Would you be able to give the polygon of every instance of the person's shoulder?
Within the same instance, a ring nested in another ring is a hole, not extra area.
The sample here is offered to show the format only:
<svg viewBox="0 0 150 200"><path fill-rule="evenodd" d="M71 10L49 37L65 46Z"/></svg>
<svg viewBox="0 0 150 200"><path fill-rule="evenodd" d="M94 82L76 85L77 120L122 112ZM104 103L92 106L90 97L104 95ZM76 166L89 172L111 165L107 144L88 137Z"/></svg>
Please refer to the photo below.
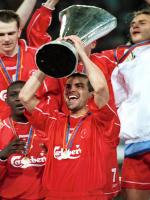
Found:
<svg viewBox="0 0 150 200"><path fill-rule="evenodd" d="M26 40L22 39L20 39L19 42L20 47L24 50L22 51L29 52L30 52L34 54L37 50L37 48L29 46L27 44Z"/></svg>
<svg viewBox="0 0 150 200"><path fill-rule="evenodd" d="M97 108L97 111L95 108L94 112L92 109L93 117L97 117L98 115L98 119L104 122L105 120L106 124L108 121L108 123L113 120L116 114L115 110L112 108L114 107L112 107L108 104L107 104L100 109Z"/></svg>
<svg viewBox="0 0 150 200"><path fill-rule="evenodd" d="M115 61L115 52L114 54L115 50L116 49L112 49L108 50L104 50L99 52L94 53L91 55L91 59L95 60L94 59L100 60L105 62L105 61L109 62L108 61L112 62Z"/></svg>
<svg viewBox="0 0 150 200"><path fill-rule="evenodd" d="M105 75L108 74L108 75L111 74L112 70L113 70L117 63L115 57L114 51L112 48L111 50L107 50L99 52L100 53L95 53L91 55L91 60L102 70Z"/></svg>
<svg viewBox="0 0 150 200"><path fill-rule="evenodd" d="M0 132L6 129L10 129L9 122L8 123L8 118L7 118L3 120L0 120Z"/></svg>
<svg viewBox="0 0 150 200"><path fill-rule="evenodd" d="M57 109L54 109L53 112L54 113L56 114L54 115L58 117L56 118L61 120L62 119L66 119L67 117L67 115L66 114L62 112Z"/></svg>
<svg viewBox="0 0 150 200"><path fill-rule="evenodd" d="M121 54L125 52L123 51L125 51L130 47L127 45L121 45L113 49L103 50L99 52L93 54L93 56L99 57L102 56L110 57L114 57L116 52Z"/></svg>
<svg viewBox="0 0 150 200"><path fill-rule="evenodd" d="M40 101L33 110L32 113L32 115L36 115L37 113L41 113L43 115L48 117L49 118L56 120L63 118L66 118L66 114L62 112L59 111L56 105L56 97L52 95L51 96L49 100L49 97L46 96L41 99L40 100ZM30 116L31 113L26 112L26 114Z"/></svg>
<svg viewBox="0 0 150 200"><path fill-rule="evenodd" d="M94 53L90 56L97 57L99 57L103 55L107 55L108 56L113 55L114 51L114 49L110 49L108 50L103 50L99 52Z"/></svg>

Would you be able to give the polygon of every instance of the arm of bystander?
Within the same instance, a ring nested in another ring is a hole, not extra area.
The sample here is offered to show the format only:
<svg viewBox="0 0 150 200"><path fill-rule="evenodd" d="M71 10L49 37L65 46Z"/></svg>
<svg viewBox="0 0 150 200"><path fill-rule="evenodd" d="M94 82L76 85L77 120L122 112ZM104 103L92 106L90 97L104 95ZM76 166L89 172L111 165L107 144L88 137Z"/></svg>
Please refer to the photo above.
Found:
<svg viewBox="0 0 150 200"><path fill-rule="evenodd" d="M23 29L27 22L30 16L37 1L38 0L24 0L20 6L17 10L16 13L20 16L21 22L21 28Z"/></svg>

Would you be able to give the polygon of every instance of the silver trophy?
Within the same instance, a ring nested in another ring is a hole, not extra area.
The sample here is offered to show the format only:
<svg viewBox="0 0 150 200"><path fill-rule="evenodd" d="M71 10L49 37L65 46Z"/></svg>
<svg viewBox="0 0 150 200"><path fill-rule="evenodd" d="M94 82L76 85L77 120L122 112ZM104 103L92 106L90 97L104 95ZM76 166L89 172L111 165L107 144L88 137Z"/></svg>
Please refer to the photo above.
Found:
<svg viewBox="0 0 150 200"><path fill-rule="evenodd" d="M98 39L104 36L113 30L117 25L117 21L115 17L105 10L101 8L93 6L81 5L74 5L62 10L59 14L59 19L61 23L60 33L60 37L72 35L77 35L81 39L85 46ZM78 55L73 44L69 41L59 41L55 40L45 44L39 48L36 54L36 62L39 69L49 76L56 78L60 78L65 77L75 72L78 61Z"/></svg>

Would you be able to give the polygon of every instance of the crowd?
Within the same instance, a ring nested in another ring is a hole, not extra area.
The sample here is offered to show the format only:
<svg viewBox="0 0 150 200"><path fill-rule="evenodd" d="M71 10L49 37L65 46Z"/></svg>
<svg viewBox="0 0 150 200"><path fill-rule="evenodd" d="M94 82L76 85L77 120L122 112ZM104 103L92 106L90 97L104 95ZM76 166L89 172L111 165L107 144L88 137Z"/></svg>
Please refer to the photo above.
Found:
<svg viewBox="0 0 150 200"><path fill-rule="evenodd" d="M128 43L124 44L113 49L92 53L96 46L96 40L85 46L82 40L76 35L70 35L56 39L60 42L70 40L78 55L78 63L75 71L66 77L56 78L48 76L38 69L35 59L38 48L52 41L52 37L47 31L52 21L52 16L56 6L62 0L48 0L30 16L37 0L24 0L16 12L9 10L0 10L0 116L0 200L6 200L10 199L17 200L109 200L115 199L119 194L123 200L150 200L150 184L149 121L150 112L149 105L149 60L150 38L150 7L134 12L129 25L129 33L130 37ZM120 137L125 143L124 158L121 175L119 173L116 149L119 143ZM20 38L22 30L29 19L29 23L27 27L26 40ZM58 54L58 61L62 55Z"/></svg>

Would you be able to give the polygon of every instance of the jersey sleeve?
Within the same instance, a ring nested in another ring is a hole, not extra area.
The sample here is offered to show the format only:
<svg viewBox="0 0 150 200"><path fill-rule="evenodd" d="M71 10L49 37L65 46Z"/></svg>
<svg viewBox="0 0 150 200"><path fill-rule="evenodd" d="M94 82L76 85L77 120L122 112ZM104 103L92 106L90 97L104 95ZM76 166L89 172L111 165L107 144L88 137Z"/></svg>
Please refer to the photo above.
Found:
<svg viewBox="0 0 150 200"><path fill-rule="evenodd" d="M61 93L59 84L58 79L57 79L50 77L46 77L46 78L43 83L39 89L37 93L37 96L40 98L49 98L49 99L53 98L51 99L55 98L55 109L57 110L61 110L61 95L60 95ZM54 108L54 104L53 102L53 106Z"/></svg>
<svg viewBox="0 0 150 200"><path fill-rule="evenodd" d="M27 37L28 45L30 46L37 47L37 48L42 45L46 43L51 41L51 37L47 32L47 30L51 23L52 19L52 10L49 9L49 8L42 6L40 7L42 8L37 9L33 15L28 25L27 30Z"/></svg>
<svg viewBox="0 0 150 200"><path fill-rule="evenodd" d="M92 59L98 67L102 68L104 74L108 74L111 75L112 71L113 71L117 64L115 57L114 51L115 52L112 48L112 50L102 51L103 52L93 54L91 58L92 58Z"/></svg>
<svg viewBox="0 0 150 200"><path fill-rule="evenodd" d="M106 142L109 142L110 145L114 147L116 147L119 143L119 133L120 129L118 117L114 111L113 111L109 105L108 103L107 105L106 105L98 111L94 112L94 115L97 126L99 127L100 123L103 128L104 131L102 132Z"/></svg>
<svg viewBox="0 0 150 200"><path fill-rule="evenodd" d="M117 113L115 103L114 94L112 86L111 79L112 70L115 66L115 61L113 57L113 53L111 51L110 55L110 57L108 53L105 55L104 53L100 54L93 54L93 57L92 55L91 59L102 71L103 72L106 79L109 90L109 101L107 105L116 115ZM102 113L103 111L104 110L106 109L102 109ZM109 110L108 108L107 110Z"/></svg>
<svg viewBox="0 0 150 200"><path fill-rule="evenodd" d="M111 76L112 72L116 65L115 60L113 57L113 53L110 49L111 52L106 54L102 53L98 54L93 54L93 56L91 58L92 61L101 69L105 76L109 90L109 105L113 108L111 109L115 110L115 105L113 89L112 90Z"/></svg>
<svg viewBox="0 0 150 200"><path fill-rule="evenodd" d="M93 54L92 59L93 61L103 72L107 81L108 86L109 90L109 101L107 105L103 108L101 110L101 116L106 126L108 131L104 132L106 133L108 138L113 142L115 146L118 144L119 140L120 124L119 119L117 113L115 102L114 93L113 91L111 79L112 73L117 64L114 53L114 50L107 50L109 51L104 51L100 53ZM112 116L112 120L111 118ZM110 123L109 121L110 119Z"/></svg>
<svg viewBox="0 0 150 200"><path fill-rule="evenodd" d="M35 107L31 113L25 111L25 115L28 119L30 123L34 126L35 129L39 129L39 130L44 132L46 133L48 132L48 128L54 126L56 121L57 121L59 113L58 110L55 110L55 103L56 99L53 97L49 98L51 99L42 99L39 104ZM49 135L45 135L46 137Z"/></svg>

